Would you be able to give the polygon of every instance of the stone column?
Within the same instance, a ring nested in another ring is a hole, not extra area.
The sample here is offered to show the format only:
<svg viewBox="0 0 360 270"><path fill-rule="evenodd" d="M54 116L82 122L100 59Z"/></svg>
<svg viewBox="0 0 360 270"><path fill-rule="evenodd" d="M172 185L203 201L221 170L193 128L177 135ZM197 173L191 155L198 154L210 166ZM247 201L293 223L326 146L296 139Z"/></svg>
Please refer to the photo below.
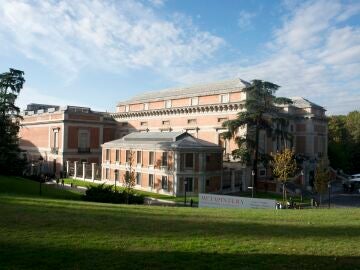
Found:
<svg viewBox="0 0 360 270"><path fill-rule="evenodd" d="M86 166L86 162L83 162L82 165L83 171L83 175L82 176L83 180L85 180L86 170L85 172Z"/></svg>
<svg viewBox="0 0 360 270"><path fill-rule="evenodd" d="M233 170L229 171L231 172L231 189L234 193L235 189L235 171Z"/></svg>
<svg viewBox="0 0 360 270"><path fill-rule="evenodd" d="M74 161L74 178L78 177L77 176L77 169L78 161Z"/></svg>
<svg viewBox="0 0 360 270"><path fill-rule="evenodd" d="M70 172L70 161L66 161L66 175L68 176Z"/></svg>
<svg viewBox="0 0 360 270"><path fill-rule="evenodd" d="M91 163L92 175L91 180L94 181L95 179L95 167L96 163Z"/></svg>

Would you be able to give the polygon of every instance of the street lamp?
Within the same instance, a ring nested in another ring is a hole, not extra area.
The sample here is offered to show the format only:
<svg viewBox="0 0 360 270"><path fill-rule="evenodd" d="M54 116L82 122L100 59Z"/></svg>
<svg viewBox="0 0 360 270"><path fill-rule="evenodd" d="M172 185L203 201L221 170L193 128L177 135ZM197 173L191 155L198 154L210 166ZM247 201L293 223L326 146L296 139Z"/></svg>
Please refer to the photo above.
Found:
<svg viewBox="0 0 360 270"><path fill-rule="evenodd" d="M251 175L252 173L252 198L254 198L254 179L255 173L253 169Z"/></svg>
<svg viewBox="0 0 360 270"><path fill-rule="evenodd" d="M332 183L328 182L328 208L330 208L330 203L332 202L330 202L331 184Z"/></svg>
<svg viewBox="0 0 360 270"><path fill-rule="evenodd" d="M301 183L303 187L305 185L304 180L304 172L305 171L301 170ZM301 202L303 202L303 196L302 192L303 194L302 189L300 193L301 197Z"/></svg>
<svg viewBox="0 0 360 270"><path fill-rule="evenodd" d="M184 200L184 204L186 207L186 193L187 189L186 191L187 187L187 180L185 180L184 183L184 189L185 193L184 191L185 195Z"/></svg>

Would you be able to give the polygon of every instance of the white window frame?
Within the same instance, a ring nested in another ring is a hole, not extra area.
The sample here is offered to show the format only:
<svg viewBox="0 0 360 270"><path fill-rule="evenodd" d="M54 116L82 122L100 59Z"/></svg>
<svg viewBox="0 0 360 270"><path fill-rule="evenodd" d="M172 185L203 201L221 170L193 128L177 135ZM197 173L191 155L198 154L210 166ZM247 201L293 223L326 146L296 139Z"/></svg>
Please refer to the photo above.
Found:
<svg viewBox="0 0 360 270"><path fill-rule="evenodd" d="M59 146L59 130L60 129L56 128L54 129L53 130L53 148L58 148Z"/></svg>
<svg viewBox="0 0 360 270"><path fill-rule="evenodd" d="M199 98L197 97L191 97L190 100L190 104L191 106L195 106L198 105Z"/></svg>
<svg viewBox="0 0 360 270"><path fill-rule="evenodd" d="M226 94L221 94L220 97L220 103L229 103L229 94L228 93Z"/></svg>
<svg viewBox="0 0 360 270"><path fill-rule="evenodd" d="M143 106L144 111L145 110L149 110L149 103L144 103Z"/></svg>
<svg viewBox="0 0 360 270"><path fill-rule="evenodd" d="M129 112L129 105L125 105L125 112Z"/></svg>
<svg viewBox="0 0 360 270"><path fill-rule="evenodd" d="M172 106L172 101L170 100L165 100L165 108L171 108Z"/></svg>
<svg viewBox="0 0 360 270"><path fill-rule="evenodd" d="M155 177L154 174L148 174L148 185L150 188L154 188L154 184L155 180L154 182ZM152 177L151 181L152 180L150 184L150 176L151 177Z"/></svg>
<svg viewBox="0 0 360 270"><path fill-rule="evenodd" d="M90 148L90 134L89 130L85 129L79 129L78 134L78 147L81 148ZM86 144L87 145L83 146L80 144L81 134L86 134L86 140L87 138Z"/></svg>

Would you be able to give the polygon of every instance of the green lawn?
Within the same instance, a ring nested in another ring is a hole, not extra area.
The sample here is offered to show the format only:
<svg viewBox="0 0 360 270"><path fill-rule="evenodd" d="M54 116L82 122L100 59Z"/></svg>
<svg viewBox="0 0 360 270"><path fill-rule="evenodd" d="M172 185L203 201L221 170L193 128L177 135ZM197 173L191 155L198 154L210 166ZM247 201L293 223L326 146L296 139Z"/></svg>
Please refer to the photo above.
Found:
<svg viewBox="0 0 360 270"><path fill-rule="evenodd" d="M189 269L360 269L360 209L269 210L247 210L209 209L143 206L113 205L70 200L74 195L67 194L65 190L48 190L47 196L39 197L36 183L18 179L0 177L0 269ZM57 198L52 200L51 193Z"/></svg>

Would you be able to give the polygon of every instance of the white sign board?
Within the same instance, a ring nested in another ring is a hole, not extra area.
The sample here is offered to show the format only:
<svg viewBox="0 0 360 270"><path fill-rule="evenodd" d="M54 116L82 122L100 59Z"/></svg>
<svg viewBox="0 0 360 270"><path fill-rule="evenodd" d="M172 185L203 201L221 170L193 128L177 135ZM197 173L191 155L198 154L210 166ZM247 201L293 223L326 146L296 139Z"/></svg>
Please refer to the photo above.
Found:
<svg viewBox="0 0 360 270"><path fill-rule="evenodd" d="M243 197L233 196L221 195L209 194L205 194L199 193L199 207L202 208L242 208L265 209L263 208L271 209L275 209L276 201L274 200Z"/></svg>

